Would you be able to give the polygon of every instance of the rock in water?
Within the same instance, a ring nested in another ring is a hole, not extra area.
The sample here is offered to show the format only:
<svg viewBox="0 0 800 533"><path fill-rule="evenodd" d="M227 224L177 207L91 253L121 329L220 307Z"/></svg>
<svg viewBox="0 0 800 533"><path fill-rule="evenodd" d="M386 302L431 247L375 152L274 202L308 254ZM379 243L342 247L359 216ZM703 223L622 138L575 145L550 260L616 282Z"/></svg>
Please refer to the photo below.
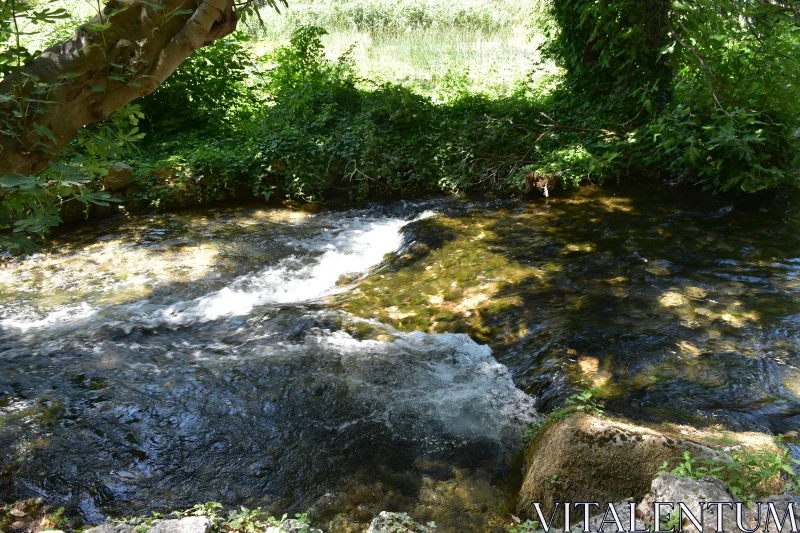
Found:
<svg viewBox="0 0 800 533"><path fill-rule="evenodd" d="M394 513L383 511L371 523L366 533L430 533L432 529L415 522L405 513Z"/></svg>
<svg viewBox="0 0 800 533"><path fill-rule="evenodd" d="M128 186L132 181L134 177L132 169L129 165L120 162L114 164L108 169L108 173L103 182L103 186L106 191L116 191L121 190Z"/></svg>

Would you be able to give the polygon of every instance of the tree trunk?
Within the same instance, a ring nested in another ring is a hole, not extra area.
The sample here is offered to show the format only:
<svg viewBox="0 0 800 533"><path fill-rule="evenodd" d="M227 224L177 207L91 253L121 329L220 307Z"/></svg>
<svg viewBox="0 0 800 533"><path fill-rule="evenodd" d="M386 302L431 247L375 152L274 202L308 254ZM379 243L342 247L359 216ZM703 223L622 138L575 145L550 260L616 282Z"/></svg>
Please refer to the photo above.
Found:
<svg viewBox="0 0 800 533"><path fill-rule="evenodd" d="M236 28L237 18L233 0L110 0L92 21L79 27L71 38L48 49L22 68L23 76L11 73L0 82L0 95L14 95L14 99L3 103L0 112L7 115L17 109L18 126L13 135L0 134L0 175L7 173L32 175L44 168L56 153L67 145L84 125L100 121L136 98L152 93L195 50L229 34Z"/></svg>

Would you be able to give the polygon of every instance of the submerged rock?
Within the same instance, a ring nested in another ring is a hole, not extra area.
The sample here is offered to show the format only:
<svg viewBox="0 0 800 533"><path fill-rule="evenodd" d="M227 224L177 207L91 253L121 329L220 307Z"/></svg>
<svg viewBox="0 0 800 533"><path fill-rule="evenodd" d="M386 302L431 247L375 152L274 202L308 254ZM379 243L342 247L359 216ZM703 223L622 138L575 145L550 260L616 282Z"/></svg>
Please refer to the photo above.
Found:
<svg viewBox="0 0 800 533"><path fill-rule="evenodd" d="M667 460L673 466L686 450L696 457L717 457L722 450L735 446L750 450L760 450L779 453L771 436L758 433L728 433L723 441L720 434L688 427L663 425L652 428L624 421L581 414L575 414L563 420L551 423L533 440L526 453L527 473L521 490L517 511L524 518L536 518L533 504L538 501L548 514L556 502L598 502L604 509L607 503L629 499L638 502L651 488L651 483ZM779 492L783 484L777 477L759 487L761 496Z"/></svg>

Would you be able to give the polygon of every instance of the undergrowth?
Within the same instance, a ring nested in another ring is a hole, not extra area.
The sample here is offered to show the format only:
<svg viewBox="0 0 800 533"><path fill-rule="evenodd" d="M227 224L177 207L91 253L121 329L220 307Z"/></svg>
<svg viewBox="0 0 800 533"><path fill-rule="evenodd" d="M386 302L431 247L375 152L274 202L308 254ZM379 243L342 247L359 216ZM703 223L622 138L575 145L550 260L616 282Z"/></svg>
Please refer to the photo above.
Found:
<svg viewBox="0 0 800 533"><path fill-rule="evenodd" d="M516 193L553 183L570 186L587 181L599 182L619 175L618 157L600 131L578 131L556 124L544 111L551 107L548 95L523 83L508 97L493 97L470 93L467 80L454 73L439 89L440 104L401 85L382 84L365 89L348 53L336 60L326 59L322 42L325 29L305 26L294 33L290 44L258 59L250 57L239 36L204 49L173 78L141 105L150 119L151 134L133 163L138 167L142 188L141 199L158 208L181 202L170 191L178 183L185 189L196 189L201 200L213 200L222 189L231 195L252 194L269 198L275 195L309 201L339 195L357 202L375 196L407 195L475 190L497 190ZM249 87L239 95L219 84L227 98L236 97L238 104L208 93L202 98L194 97L196 86L215 87L216 67L197 68L219 62L229 63L232 50L250 65L249 78L238 82ZM177 109L193 108L193 112L162 118L157 111L168 104ZM171 188L152 177L162 168L170 168Z"/></svg>
<svg viewBox="0 0 800 533"><path fill-rule="evenodd" d="M198 504L182 512L162 513L155 512L149 517L124 517L116 522L134 525L138 533L145 533L155 520L166 519L177 519L188 516L200 516L207 517L211 522L211 533L255 533L264 531L273 526L280 526L288 522L295 527L299 527L298 533L309 533L313 530L307 513L298 513L291 520L286 513L279 518L265 513L260 508L252 509L242 506L237 510L226 512L221 504L216 502L209 502L202 504Z"/></svg>
<svg viewBox="0 0 800 533"><path fill-rule="evenodd" d="M755 501L758 486L776 476L781 476L784 481L784 490L797 494L800 489L800 482L795 469L800 462L791 456L789 449L777 438L778 453L762 450L751 451L740 448L731 448L712 458L694 457L689 451L685 451L681 459L673 462L675 466L671 468L671 462L666 460L662 466L662 471L667 471L676 476L701 480L709 476L723 481L731 494L746 501Z"/></svg>
<svg viewBox="0 0 800 533"><path fill-rule="evenodd" d="M335 197L357 203L371 198L471 191L549 194L556 188L637 178L695 184L711 192L778 190L800 184L800 101L795 97L800 79L800 14L794 6L736 0L688 0L677 3L660 0L614 0L602 3L570 0L548 0L536 9L514 0L507 0L508 9L467 1L459 3L355 0L345 3L299 4L282 21L282 31L293 28L289 42L268 50L251 39L261 31L240 32L198 50L157 91L126 110L131 127L110 137L108 127L87 128L103 135L82 134L52 166L51 176L0 177L0 240L31 252L35 246L16 237L43 234L59 223L66 197L101 206L124 199L126 210L170 209L236 199L262 198L317 202ZM416 40L416 32L430 32L422 62L437 62L436 79L398 83L368 78L357 66L357 42L333 59L322 46L327 32L315 23L367 33L371 37ZM530 72L515 63L514 72L480 72L480 79L498 77L498 84L479 82L469 70L470 55L458 47L483 46L482 36L533 25L537 28L543 70ZM121 199L101 191L108 164L122 156L136 169L136 182ZM475 39L450 48L437 44L435 35L444 35L446 22ZM22 50L60 38L63 28L50 24ZM144 133L148 134L131 156L116 153ZM138 125L138 105L148 119Z"/></svg>

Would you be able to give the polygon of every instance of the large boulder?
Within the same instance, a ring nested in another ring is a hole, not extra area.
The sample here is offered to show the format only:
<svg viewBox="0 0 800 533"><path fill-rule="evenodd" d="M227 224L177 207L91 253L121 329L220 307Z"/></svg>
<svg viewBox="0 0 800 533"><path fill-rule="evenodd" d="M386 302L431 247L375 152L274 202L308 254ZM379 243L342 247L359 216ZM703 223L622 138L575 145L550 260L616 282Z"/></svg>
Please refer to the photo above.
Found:
<svg viewBox="0 0 800 533"><path fill-rule="evenodd" d="M715 457L720 455L720 450L735 446L750 450L761 450L780 453L771 436L758 433L727 433L724 440L721 433L680 426L663 424L651 428L626 421L580 414L575 414L563 420L550 423L531 443L526 454L527 472L520 494L517 512L521 517L536 519L533 502L539 502L543 511L551 512L556 502L597 502L604 506L610 502L625 500L640 501L650 489L652 480L656 477L665 461L675 461L686 451L697 457ZM782 484L778 478L762 487L762 494L778 493Z"/></svg>
<svg viewBox="0 0 800 533"><path fill-rule="evenodd" d="M108 173L103 182L103 188L107 191L116 191L124 189L133 181L134 177L132 169L130 166L124 163L118 162L108 168Z"/></svg>

